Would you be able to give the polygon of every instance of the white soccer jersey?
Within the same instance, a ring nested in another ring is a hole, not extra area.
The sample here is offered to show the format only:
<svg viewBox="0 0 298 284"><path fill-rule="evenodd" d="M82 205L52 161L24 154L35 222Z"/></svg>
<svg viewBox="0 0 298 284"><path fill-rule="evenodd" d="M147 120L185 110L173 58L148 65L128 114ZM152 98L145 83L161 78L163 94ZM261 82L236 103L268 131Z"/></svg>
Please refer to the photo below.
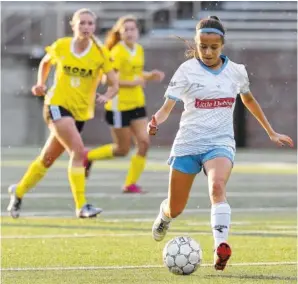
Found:
<svg viewBox="0 0 298 284"><path fill-rule="evenodd" d="M247 73L244 65L235 63L229 60L226 56L222 55L224 62L221 68L217 70L213 70L207 67L201 62L195 58L189 60L180 65L173 77L165 93L165 97L178 101L183 101L184 105L184 110L181 117L180 126L172 147L171 156L175 156L194 155L204 153L212 149L220 147L225 148L235 153L235 145L233 123L233 113L237 94L244 94L249 92L249 82Z"/></svg>

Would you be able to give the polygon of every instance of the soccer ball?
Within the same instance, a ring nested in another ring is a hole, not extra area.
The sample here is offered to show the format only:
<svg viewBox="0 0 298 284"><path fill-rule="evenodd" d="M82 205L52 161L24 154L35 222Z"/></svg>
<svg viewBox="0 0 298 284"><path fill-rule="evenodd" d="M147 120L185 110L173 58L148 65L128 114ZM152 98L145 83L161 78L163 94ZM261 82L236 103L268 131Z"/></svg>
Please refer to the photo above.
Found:
<svg viewBox="0 0 298 284"><path fill-rule="evenodd" d="M196 271L200 265L202 260L202 251L200 245L194 240L190 237L186 236L181 236L173 239L168 242L165 246L163 250L163 260L165 265L173 274L180 275L188 275Z"/></svg>

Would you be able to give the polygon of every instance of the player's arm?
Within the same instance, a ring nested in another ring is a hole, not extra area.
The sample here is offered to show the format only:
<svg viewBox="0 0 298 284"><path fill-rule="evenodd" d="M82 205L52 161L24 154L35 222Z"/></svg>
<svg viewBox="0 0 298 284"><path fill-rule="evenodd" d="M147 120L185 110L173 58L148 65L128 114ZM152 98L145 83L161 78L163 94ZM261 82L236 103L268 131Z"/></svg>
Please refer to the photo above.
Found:
<svg viewBox="0 0 298 284"><path fill-rule="evenodd" d="M113 70L110 70L110 71L104 74L103 75L101 79L105 81L108 85L108 87L106 93L103 95L98 95L96 101L99 103L103 103L103 104L107 102L117 95L119 88L119 82L117 73Z"/></svg>
<svg viewBox="0 0 298 284"><path fill-rule="evenodd" d="M182 101L185 96L188 85L188 80L185 74L187 70L181 65L177 70L172 78L166 91L164 95L166 99L164 103L160 109L156 113L152 118L147 127L147 132L151 135L155 135L158 129L158 125L166 121L170 113L175 105L177 101Z"/></svg>
<svg viewBox="0 0 298 284"><path fill-rule="evenodd" d="M143 87L145 83L144 79L142 78L138 78L132 81L122 80L119 81L119 86L122 87L129 87L127 88L132 87L130 88L134 87L139 86L139 85Z"/></svg>
<svg viewBox="0 0 298 284"><path fill-rule="evenodd" d="M46 87L46 82L51 69L51 59L50 55L46 54L42 59L39 65L37 77L37 83L32 88L32 93L36 96L43 96L45 95Z"/></svg>
<svg viewBox="0 0 298 284"><path fill-rule="evenodd" d="M147 81L157 81L161 82L164 78L165 76L164 72L163 72L159 70L155 69L151 71L143 71L143 78Z"/></svg>
<svg viewBox="0 0 298 284"><path fill-rule="evenodd" d="M109 99L112 99L118 93L119 87L118 76L114 70L111 70L105 74L108 85L108 88L106 94L105 92L105 96Z"/></svg>
<svg viewBox="0 0 298 284"><path fill-rule="evenodd" d="M284 143L288 144L291 147L295 146L292 140L289 136L277 133L274 130L270 124L263 111L261 107L251 92L248 92L244 94L240 94L241 98L242 101L245 106L250 112L258 121L263 128L264 128L271 140L280 146L284 146Z"/></svg>
<svg viewBox="0 0 298 284"><path fill-rule="evenodd" d="M176 103L176 101L172 99L168 98L167 97L164 103L160 109L153 115L151 120L148 124L147 129L148 134L151 135L156 135L156 134L158 130L158 125L159 125L166 121L168 117Z"/></svg>
<svg viewBox="0 0 298 284"><path fill-rule="evenodd" d="M167 97L164 103L160 109L156 112L154 116L155 116L156 121L157 125L161 124L166 121L168 117L176 103L176 101L172 99L168 98Z"/></svg>
<svg viewBox="0 0 298 284"><path fill-rule="evenodd" d="M120 80L119 79L119 75L120 75L118 70L116 68L115 71L118 79L119 85L119 87L134 87L138 85L142 85L143 86L145 82L142 78L136 79L132 81ZM109 83L106 75L105 74L102 76L101 83L104 84Z"/></svg>
<svg viewBox="0 0 298 284"><path fill-rule="evenodd" d="M50 55L46 54L41 61L39 67L38 71L37 84L44 85L46 82L51 69L51 59Z"/></svg>

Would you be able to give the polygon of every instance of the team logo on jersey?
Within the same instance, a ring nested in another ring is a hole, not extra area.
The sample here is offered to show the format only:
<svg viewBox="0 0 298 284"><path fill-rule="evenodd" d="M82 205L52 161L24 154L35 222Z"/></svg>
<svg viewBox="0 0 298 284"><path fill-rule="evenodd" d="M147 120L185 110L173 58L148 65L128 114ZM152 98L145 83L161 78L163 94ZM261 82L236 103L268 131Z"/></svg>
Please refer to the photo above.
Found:
<svg viewBox="0 0 298 284"><path fill-rule="evenodd" d="M196 99L195 102L195 108L205 109L224 108L232 108L233 105L235 101L235 98L222 98L218 99L202 99L204 100Z"/></svg>
<svg viewBox="0 0 298 284"><path fill-rule="evenodd" d="M89 77L93 75L93 70L91 69L87 69L75 67L65 65L63 68L64 72L68 75L75 76L85 77Z"/></svg>
<svg viewBox="0 0 298 284"><path fill-rule="evenodd" d="M188 90L189 92L190 90L196 92L194 91L199 91L205 88L205 85L203 85L199 83L191 83Z"/></svg>
<svg viewBox="0 0 298 284"><path fill-rule="evenodd" d="M197 89L200 90L204 88L206 86L199 83L196 83L194 84Z"/></svg>

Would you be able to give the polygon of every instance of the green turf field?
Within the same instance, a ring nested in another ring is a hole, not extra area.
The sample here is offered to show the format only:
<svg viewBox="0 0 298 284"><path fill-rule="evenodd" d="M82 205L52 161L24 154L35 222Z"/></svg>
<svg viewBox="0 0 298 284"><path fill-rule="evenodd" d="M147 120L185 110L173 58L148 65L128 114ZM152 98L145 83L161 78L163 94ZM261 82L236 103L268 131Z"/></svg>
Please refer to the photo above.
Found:
<svg viewBox="0 0 298 284"><path fill-rule="evenodd" d="M228 197L232 210L232 222L229 242L232 246L233 254L228 266L224 272L215 272L212 266L212 250L213 240L209 224L210 207L207 193L206 178L202 175L197 178L185 213L173 223L166 239L160 243L154 242L151 237L151 225L158 211L160 202L166 197L168 177L163 155L154 153L149 162L157 167L147 168L140 182L149 193L142 196L121 195L120 188L126 172L125 159L121 163L112 161L96 166L88 183L88 192L89 200L96 205L103 207L104 212L99 218L91 220L77 220L74 216L73 203L68 185L64 158L52 169L39 187L25 197L21 219L11 220L5 212L8 200L7 185L16 181L21 176L30 160L37 153L33 150L27 152L7 151L2 154L1 200L2 226L2 283L8 284L45 283L57 284L68 283L190 283L297 283L296 209L297 205L296 182L296 167L292 161L278 159L279 164L272 162L272 155L261 158L263 165L251 160L253 155L244 155L237 165L228 185ZM203 251L203 265L192 276L176 276L169 273L162 263L162 250L167 240L178 235L189 235L201 244Z"/></svg>

